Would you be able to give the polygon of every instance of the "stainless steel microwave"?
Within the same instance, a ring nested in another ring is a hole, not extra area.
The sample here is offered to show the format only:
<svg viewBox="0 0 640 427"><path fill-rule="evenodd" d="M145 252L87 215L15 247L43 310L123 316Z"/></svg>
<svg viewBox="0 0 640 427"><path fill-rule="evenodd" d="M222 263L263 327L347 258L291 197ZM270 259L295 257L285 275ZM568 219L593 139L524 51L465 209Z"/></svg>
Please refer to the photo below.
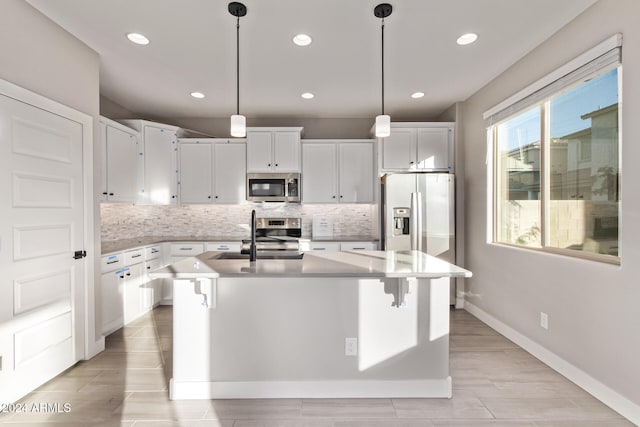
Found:
<svg viewBox="0 0 640 427"><path fill-rule="evenodd" d="M281 202L300 202L301 188L300 173L249 173L247 176L247 185L246 192L248 201Z"/></svg>

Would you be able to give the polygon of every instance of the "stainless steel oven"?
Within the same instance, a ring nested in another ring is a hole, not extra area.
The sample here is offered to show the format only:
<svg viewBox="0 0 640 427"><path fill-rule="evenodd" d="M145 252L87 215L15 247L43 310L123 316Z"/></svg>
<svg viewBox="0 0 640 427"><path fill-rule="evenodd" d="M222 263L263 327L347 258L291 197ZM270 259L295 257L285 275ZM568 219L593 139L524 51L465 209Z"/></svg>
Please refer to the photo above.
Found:
<svg viewBox="0 0 640 427"><path fill-rule="evenodd" d="M300 202L300 195L301 185L299 173L249 173L247 176L247 185L246 192L248 201L281 202Z"/></svg>

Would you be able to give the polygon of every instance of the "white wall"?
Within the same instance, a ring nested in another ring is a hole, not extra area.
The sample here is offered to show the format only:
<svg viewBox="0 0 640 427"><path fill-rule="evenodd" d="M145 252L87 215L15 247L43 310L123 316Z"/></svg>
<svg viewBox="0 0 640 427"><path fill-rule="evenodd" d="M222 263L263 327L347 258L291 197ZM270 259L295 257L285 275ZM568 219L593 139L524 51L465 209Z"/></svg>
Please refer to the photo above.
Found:
<svg viewBox="0 0 640 427"><path fill-rule="evenodd" d="M94 117L94 136L98 135L99 93L99 58L98 54L37 11L22 0L0 0L0 78L56 101ZM100 255L100 231L99 214L94 217L94 248L86 248L89 254ZM95 149L94 154L94 168L100 168L100 149ZM94 194L99 194L100 180L94 180ZM95 256L95 272L99 274L99 256ZM94 202L94 212L99 213L99 204L97 198ZM100 176L99 169L95 176Z"/></svg>
<svg viewBox="0 0 640 427"><path fill-rule="evenodd" d="M627 399L637 416L640 403L640 190L640 170L635 164L640 157L640 96L640 27L637 20L640 15L640 0L601 0L465 102L463 112L463 124L465 156L466 232L466 264L474 273L473 278L467 281L467 300L484 312L547 349ZM483 112L617 32L623 33L622 120L622 185L621 244L622 264L618 266L504 247L487 243L486 136ZM549 314L549 331L538 326L540 310Z"/></svg>

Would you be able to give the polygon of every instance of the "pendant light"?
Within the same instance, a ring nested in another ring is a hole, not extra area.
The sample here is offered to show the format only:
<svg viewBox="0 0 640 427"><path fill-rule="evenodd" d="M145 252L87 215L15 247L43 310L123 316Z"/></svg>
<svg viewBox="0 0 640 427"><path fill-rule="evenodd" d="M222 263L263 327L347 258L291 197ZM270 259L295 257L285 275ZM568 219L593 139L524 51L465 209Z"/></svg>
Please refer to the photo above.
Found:
<svg viewBox="0 0 640 427"><path fill-rule="evenodd" d="M390 136L390 116L384 114L384 19L392 14L392 6L387 3L378 4L374 9L374 14L377 18L381 18L381 39L382 65L381 69L382 71L381 76L382 98L382 113L376 117L375 130L375 136L381 138Z"/></svg>
<svg viewBox="0 0 640 427"><path fill-rule="evenodd" d="M231 116L230 131L231 136L236 137L246 137L246 117L239 114L239 67L240 69L239 60L239 30L240 26L239 22L241 17L247 15L247 9L244 4L237 2L232 2L228 4L228 9L229 13L237 18L236 32L237 46L236 52L237 58L236 64L237 70L236 107L237 105L236 114Z"/></svg>

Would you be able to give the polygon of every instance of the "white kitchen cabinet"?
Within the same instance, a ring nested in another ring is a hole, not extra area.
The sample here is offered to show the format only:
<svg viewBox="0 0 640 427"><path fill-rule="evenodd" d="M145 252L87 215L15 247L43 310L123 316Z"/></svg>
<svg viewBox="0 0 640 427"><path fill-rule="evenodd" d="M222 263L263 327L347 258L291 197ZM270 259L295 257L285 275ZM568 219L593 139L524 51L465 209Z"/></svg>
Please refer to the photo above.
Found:
<svg viewBox="0 0 640 427"><path fill-rule="evenodd" d="M102 273L101 280L101 286L100 290L101 302L101 330L102 334L107 335L123 326L124 324L124 312L123 308L125 275L128 269L122 268L112 271Z"/></svg>
<svg viewBox="0 0 640 427"><path fill-rule="evenodd" d="M251 173L262 172L300 172L300 139L303 128L247 128L247 172Z"/></svg>
<svg viewBox="0 0 640 427"><path fill-rule="evenodd" d="M155 278L157 279L151 279L148 275L149 271L155 270L161 267L162 263L160 259L153 259L145 262L144 263L143 275L144 274L140 295L141 311L144 313L150 310L160 302L162 298L162 293L163 279Z"/></svg>
<svg viewBox="0 0 640 427"><path fill-rule="evenodd" d="M246 199L246 143L242 141L209 139L179 139L180 153L180 178L179 182L180 192L180 202L184 204L209 203L221 203L232 204L243 203Z"/></svg>
<svg viewBox="0 0 640 427"><path fill-rule="evenodd" d="M205 245L205 251L220 251L237 253L241 252L242 245L242 241L232 241L234 242L228 241L230 242L210 242Z"/></svg>
<svg viewBox="0 0 640 427"><path fill-rule="evenodd" d="M435 171L454 172L453 158L454 122L408 123L391 123L391 136L380 140L382 151L382 171Z"/></svg>
<svg viewBox="0 0 640 427"><path fill-rule="evenodd" d="M137 130L142 136L143 151L144 186L142 192L142 203L165 205L177 203L178 162L177 143L177 133L179 128L173 126L142 120L121 120L120 122Z"/></svg>
<svg viewBox="0 0 640 427"><path fill-rule="evenodd" d="M309 246L309 250L312 251L325 251L330 252L340 251L340 243L336 242L310 242Z"/></svg>
<svg viewBox="0 0 640 427"><path fill-rule="evenodd" d="M138 318L142 313L141 297L144 275L142 259L141 262L134 265L128 266L125 274L124 291L124 299L123 303L124 309L124 325Z"/></svg>
<svg viewBox="0 0 640 427"><path fill-rule="evenodd" d="M142 146L139 141L139 132L104 117L100 117L100 122L102 161L101 201L108 202L120 202L133 203L138 202L140 192L142 188Z"/></svg>
<svg viewBox="0 0 640 427"><path fill-rule="evenodd" d="M340 245L340 251L347 251L368 250L376 250L378 245L374 242L341 242Z"/></svg>
<svg viewBox="0 0 640 427"><path fill-rule="evenodd" d="M305 140L302 146L303 180L302 179L303 189L302 193L303 203L371 203L374 199L374 146L372 140Z"/></svg>

